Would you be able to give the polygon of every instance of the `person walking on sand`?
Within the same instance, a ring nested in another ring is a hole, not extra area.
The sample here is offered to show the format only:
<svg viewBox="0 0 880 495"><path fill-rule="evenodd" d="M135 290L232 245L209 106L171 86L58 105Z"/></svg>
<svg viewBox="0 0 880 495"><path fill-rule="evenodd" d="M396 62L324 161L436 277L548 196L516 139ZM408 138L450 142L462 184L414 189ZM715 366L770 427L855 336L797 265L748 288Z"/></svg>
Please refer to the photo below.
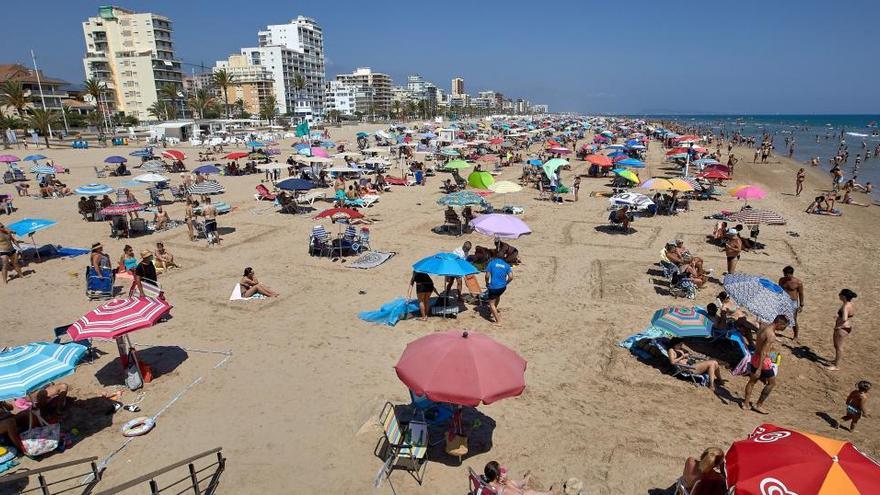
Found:
<svg viewBox="0 0 880 495"><path fill-rule="evenodd" d="M205 217L205 232L208 239L208 245L215 243L219 246L221 240L218 232L216 216L217 218L217 210L211 202L210 197L204 196L204 204L200 213Z"/></svg>
<svg viewBox="0 0 880 495"><path fill-rule="evenodd" d="M485 280L487 287L488 305L495 324L499 326L501 322L498 307L500 303L500 298L506 290L507 286L513 279L512 267L503 259L496 256L491 259L487 264L485 270Z"/></svg>
<svg viewBox="0 0 880 495"><path fill-rule="evenodd" d="M191 242L195 241L195 235L193 222L194 220L194 208L198 206L198 202L187 196L185 214L185 220L188 230L189 239Z"/></svg>
<svg viewBox="0 0 880 495"><path fill-rule="evenodd" d="M853 300L857 297L856 293L849 289L843 289L839 294L839 299L842 304L837 313L835 323L833 334L834 358L826 369L830 371L834 371L839 370L840 361L843 353L842 350L845 339L853 331L852 320L854 316L854 309Z"/></svg>
<svg viewBox="0 0 880 495"><path fill-rule="evenodd" d="M8 273L10 266L17 272L19 278L23 278L24 276L18 260L20 245L13 232L6 228L4 224L0 223L0 262L2 262L2 275L4 284L8 283Z"/></svg>
<svg viewBox="0 0 880 495"><path fill-rule="evenodd" d="M805 168L800 168L796 175L796 196L800 196L803 189L803 184L805 180Z"/></svg>
<svg viewBox="0 0 880 495"><path fill-rule="evenodd" d="M861 417L870 417L867 411L867 395L870 390L872 385L869 381L863 380L856 383L856 389L851 392L848 396L845 403L846 407L846 414L840 419L843 421L850 421L849 431L852 432Z"/></svg>
<svg viewBox="0 0 880 495"><path fill-rule="evenodd" d="M797 341L798 337L798 317L804 306L804 287L801 280L793 276L795 269L791 266L787 266L782 269L783 277L779 279L778 284L790 297L795 308L794 313L794 321L792 322L793 336L793 340Z"/></svg>
<svg viewBox="0 0 880 495"><path fill-rule="evenodd" d="M746 411L751 410L761 414L769 414L763 408L764 404L775 386L778 371L770 357L771 352L776 342L776 332L784 330L789 323L788 318L783 315L778 315L771 324L761 324L756 342L756 348L748 365L749 379L744 391L741 407ZM754 405L751 401L751 394L754 386L759 380L765 383L758 400Z"/></svg>
<svg viewBox="0 0 880 495"><path fill-rule="evenodd" d="M727 232L727 238L724 250L727 261L727 274L731 274L735 273L735 269L743 247L742 241L736 228L730 228Z"/></svg>

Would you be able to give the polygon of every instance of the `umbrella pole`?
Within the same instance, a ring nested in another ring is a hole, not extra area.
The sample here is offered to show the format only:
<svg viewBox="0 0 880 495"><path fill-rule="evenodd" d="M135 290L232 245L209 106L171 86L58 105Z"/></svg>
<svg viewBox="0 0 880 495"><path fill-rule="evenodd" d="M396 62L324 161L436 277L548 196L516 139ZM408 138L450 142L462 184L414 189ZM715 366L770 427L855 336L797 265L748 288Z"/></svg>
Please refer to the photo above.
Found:
<svg viewBox="0 0 880 495"><path fill-rule="evenodd" d="M39 262L41 262L41 257L35 241L34 234L30 232L29 236L34 247L38 263Z"/></svg>
<svg viewBox="0 0 880 495"><path fill-rule="evenodd" d="M143 377L141 373L139 362L134 347L131 342L128 334L126 334L125 337L126 342L136 369L142 383L144 382Z"/></svg>

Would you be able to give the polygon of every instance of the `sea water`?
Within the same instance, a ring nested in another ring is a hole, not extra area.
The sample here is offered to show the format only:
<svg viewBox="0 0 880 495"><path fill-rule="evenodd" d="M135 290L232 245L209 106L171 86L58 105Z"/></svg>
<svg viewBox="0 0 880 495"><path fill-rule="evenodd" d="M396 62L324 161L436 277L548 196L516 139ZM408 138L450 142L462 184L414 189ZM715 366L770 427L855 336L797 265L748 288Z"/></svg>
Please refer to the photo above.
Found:
<svg viewBox="0 0 880 495"><path fill-rule="evenodd" d="M774 136L774 156L788 156L788 149L785 143L785 138L795 139L793 158L808 167L811 159L818 156L822 170L831 170L830 159L835 156L842 141L849 151L849 160L842 166L845 181L852 178L856 154L862 154L862 159L857 174L857 183L864 184L869 181L875 185L874 200L880 199L880 192L876 189L880 181L880 157L873 156L874 149L880 141L880 135L874 135L879 130L880 115L837 115L653 115L645 118L649 120L670 120L686 126L706 130L710 128L717 136L722 129L727 137L738 131L745 136L753 136L758 144L764 132ZM873 153L869 160L864 159L866 149ZM751 162L753 156L744 156L739 159ZM828 183L830 188L832 178L829 174ZM859 194L854 197L859 202Z"/></svg>

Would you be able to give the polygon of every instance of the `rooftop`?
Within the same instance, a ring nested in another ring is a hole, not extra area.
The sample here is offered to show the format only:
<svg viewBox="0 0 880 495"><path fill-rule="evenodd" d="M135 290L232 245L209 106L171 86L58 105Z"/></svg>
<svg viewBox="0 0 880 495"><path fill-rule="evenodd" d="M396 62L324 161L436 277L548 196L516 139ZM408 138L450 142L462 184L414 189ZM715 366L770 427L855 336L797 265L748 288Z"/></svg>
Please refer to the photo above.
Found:
<svg viewBox="0 0 880 495"><path fill-rule="evenodd" d="M17 81L24 83L37 83L37 76L34 70L20 64L0 64L0 84L10 80ZM42 83L53 85L64 85L68 83L62 80L45 76L41 70L39 76Z"/></svg>

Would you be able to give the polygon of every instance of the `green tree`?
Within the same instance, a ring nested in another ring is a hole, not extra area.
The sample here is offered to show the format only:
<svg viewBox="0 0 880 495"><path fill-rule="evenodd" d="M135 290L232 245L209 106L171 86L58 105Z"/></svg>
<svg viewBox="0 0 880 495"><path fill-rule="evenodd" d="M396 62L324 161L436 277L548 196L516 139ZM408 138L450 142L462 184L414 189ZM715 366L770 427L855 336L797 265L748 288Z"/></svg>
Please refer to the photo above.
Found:
<svg viewBox="0 0 880 495"><path fill-rule="evenodd" d="M417 106L415 102L411 100L410 100L406 102L405 109L405 115L407 120L411 119L414 114L415 116L415 114L417 110Z"/></svg>
<svg viewBox="0 0 880 495"><path fill-rule="evenodd" d="M59 116L56 112L35 108L28 118L28 124L43 135L47 149L50 147L49 142L49 129L60 120Z"/></svg>
<svg viewBox="0 0 880 495"><path fill-rule="evenodd" d="M247 114L245 101L241 97L232 104L235 109L235 114L237 118L245 118L248 116Z"/></svg>
<svg viewBox="0 0 880 495"><path fill-rule="evenodd" d="M397 100L395 100L392 104L392 114L393 114L395 118L400 118L401 111L402 107L401 101Z"/></svg>
<svg viewBox="0 0 880 495"><path fill-rule="evenodd" d="M167 100L168 103L165 105L166 113L166 120L171 120L177 117L177 110L178 106L177 102L181 99L180 92L180 88L174 84L166 83L159 88L158 93L159 100Z"/></svg>
<svg viewBox="0 0 880 495"><path fill-rule="evenodd" d="M23 124L21 120L14 116L10 115L5 115L0 112L0 130L3 134L3 140L4 148L6 149L10 148L6 132L11 129L14 130L22 128Z"/></svg>
<svg viewBox="0 0 880 495"><path fill-rule="evenodd" d="M299 103L301 100L302 91L306 86L306 81L301 73L295 73L292 83L295 90L297 107Z"/></svg>
<svg viewBox="0 0 880 495"><path fill-rule="evenodd" d="M341 120L342 112L336 109L333 109L329 111L328 110L327 115L328 119L332 122L338 123Z"/></svg>
<svg viewBox="0 0 880 495"><path fill-rule="evenodd" d="M206 89L200 88L190 95L187 101L188 106L196 113L198 114L199 118L206 118L205 114L211 110L211 107L216 106L217 103L215 97Z"/></svg>
<svg viewBox="0 0 880 495"><path fill-rule="evenodd" d="M22 85L20 81L7 80L0 88L0 106L14 108L20 117L24 117L26 108L29 103L29 99L26 95Z"/></svg>
<svg viewBox="0 0 880 495"><path fill-rule="evenodd" d="M95 127L100 128L100 125L103 120L103 116L105 112L102 95L103 96L107 90L106 83L95 78L89 78L84 81L85 92L94 99L97 112L102 118Z"/></svg>
<svg viewBox="0 0 880 495"><path fill-rule="evenodd" d="M231 86L235 85L235 79L234 75L228 73L225 68L217 71L212 74L212 81L213 85L222 90L224 99L224 112L227 119L229 118L229 111L228 88Z"/></svg>
<svg viewBox="0 0 880 495"><path fill-rule="evenodd" d="M260 106L259 113L260 118L263 119L268 120L271 126L277 113L277 101L274 95L267 95L264 99Z"/></svg>

